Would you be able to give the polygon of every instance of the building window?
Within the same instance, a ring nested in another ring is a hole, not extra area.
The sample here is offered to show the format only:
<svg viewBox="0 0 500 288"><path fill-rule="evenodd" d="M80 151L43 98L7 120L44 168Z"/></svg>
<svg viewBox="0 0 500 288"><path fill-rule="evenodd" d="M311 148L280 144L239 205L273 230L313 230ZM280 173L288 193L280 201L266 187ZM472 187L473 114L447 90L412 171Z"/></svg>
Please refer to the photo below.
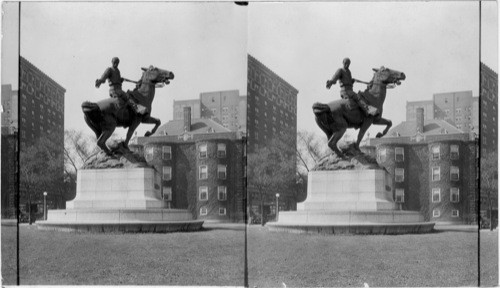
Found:
<svg viewBox="0 0 500 288"><path fill-rule="evenodd" d="M162 156L163 160L171 160L172 155L171 150L171 146L163 146L162 149Z"/></svg>
<svg viewBox="0 0 500 288"><path fill-rule="evenodd" d="M217 146L217 154L218 158L225 158L226 156L226 144L222 143L218 143Z"/></svg>
<svg viewBox="0 0 500 288"><path fill-rule="evenodd" d="M227 170L226 165L218 165L217 169L218 173L218 179L226 179L226 168Z"/></svg>
<svg viewBox="0 0 500 288"><path fill-rule="evenodd" d="M395 150L395 161L398 162L403 162L404 160L404 148L400 147L396 147Z"/></svg>
<svg viewBox="0 0 500 288"><path fill-rule="evenodd" d="M440 158L440 146L436 145L434 146L432 146L431 151L432 156L432 160L439 160Z"/></svg>
<svg viewBox="0 0 500 288"><path fill-rule="evenodd" d="M395 192L395 202L400 203L404 203L404 189L396 189Z"/></svg>
<svg viewBox="0 0 500 288"><path fill-rule="evenodd" d="M378 152L379 163L380 162L385 162L386 160L386 156L387 152L385 148L384 149L380 149Z"/></svg>
<svg viewBox="0 0 500 288"><path fill-rule="evenodd" d="M450 177L451 181L458 181L459 179L459 168L454 166L453 165L450 169Z"/></svg>
<svg viewBox="0 0 500 288"><path fill-rule="evenodd" d="M199 200L202 201L207 201L208 199L208 187L206 186L200 186L199 189Z"/></svg>
<svg viewBox="0 0 500 288"><path fill-rule="evenodd" d="M150 146L148 147L146 147L145 152L145 157L146 161L150 162L153 158L154 152L154 147Z"/></svg>
<svg viewBox="0 0 500 288"><path fill-rule="evenodd" d="M451 188L450 191L450 201L453 203L458 203L459 201L459 188Z"/></svg>
<svg viewBox="0 0 500 288"><path fill-rule="evenodd" d="M172 189L173 188L169 187L164 186L163 189L163 194L162 192L163 197L163 200L166 201L172 201Z"/></svg>
<svg viewBox="0 0 500 288"><path fill-rule="evenodd" d="M402 168L395 168L395 182L404 182L404 169Z"/></svg>
<svg viewBox="0 0 500 288"><path fill-rule="evenodd" d="M219 208L219 215L221 216L226 215L226 208Z"/></svg>
<svg viewBox="0 0 500 288"><path fill-rule="evenodd" d="M452 215L450 216L455 217L459 217L459 210L452 210Z"/></svg>
<svg viewBox="0 0 500 288"><path fill-rule="evenodd" d="M201 207L200 210L200 216L204 216L208 214L207 208L205 207Z"/></svg>
<svg viewBox="0 0 500 288"><path fill-rule="evenodd" d="M199 157L202 158L206 158L207 156L207 144L201 144L199 147Z"/></svg>
<svg viewBox="0 0 500 288"><path fill-rule="evenodd" d="M432 167L432 181L440 181L440 167Z"/></svg>
<svg viewBox="0 0 500 288"><path fill-rule="evenodd" d="M459 159L459 146L457 145L451 145L450 148L450 158L453 160L455 160Z"/></svg>
<svg viewBox="0 0 500 288"><path fill-rule="evenodd" d="M433 188L432 191L432 202L435 203L439 202L441 201L441 197L440 188Z"/></svg>
<svg viewBox="0 0 500 288"><path fill-rule="evenodd" d="M163 180L170 181L172 178L172 168L169 166L164 166L163 169Z"/></svg>
<svg viewBox="0 0 500 288"><path fill-rule="evenodd" d="M203 166L199 166L199 179L207 179L208 177L208 169L206 165L201 165Z"/></svg>
<svg viewBox="0 0 500 288"><path fill-rule="evenodd" d="M436 217L440 217L440 210L436 209L434 209L433 212L433 217L438 218Z"/></svg>
<svg viewBox="0 0 500 288"><path fill-rule="evenodd" d="M218 186L218 199L219 201L223 201L227 200L227 190L226 186Z"/></svg>

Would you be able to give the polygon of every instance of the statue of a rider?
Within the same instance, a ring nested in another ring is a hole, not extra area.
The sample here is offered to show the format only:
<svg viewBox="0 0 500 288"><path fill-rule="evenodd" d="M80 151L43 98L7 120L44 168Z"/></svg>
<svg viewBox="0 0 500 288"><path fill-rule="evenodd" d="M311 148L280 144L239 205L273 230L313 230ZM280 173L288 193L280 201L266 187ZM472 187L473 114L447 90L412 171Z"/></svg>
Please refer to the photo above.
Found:
<svg viewBox="0 0 500 288"><path fill-rule="evenodd" d="M112 66L107 68L101 77L95 81L95 87L99 88L101 84L108 80L110 87L109 93L111 98L117 98L121 99L124 104L132 108L135 113L140 115L145 112L142 106L138 106L130 95L122 90L122 82L126 81L138 84L138 82L134 81L121 77L120 71L118 67L120 61L118 57L113 57L111 63L112 61Z"/></svg>
<svg viewBox="0 0 500 288"><path fill-rule="evenodd" d="M352 78L351 72L349 68L351 62L349 58L343 58L343 67L338 69L333 76L331 80L327 80L326 87L328 90L333 85L340 81L340 85L341 89L340 94L342 99L351 99L357 102L366 116L376 116L379 112L377 108L369 104L362 96L357 93L353 92L353 85L355 82L367 84L369 85L369 82L362 81Z"/></svg>

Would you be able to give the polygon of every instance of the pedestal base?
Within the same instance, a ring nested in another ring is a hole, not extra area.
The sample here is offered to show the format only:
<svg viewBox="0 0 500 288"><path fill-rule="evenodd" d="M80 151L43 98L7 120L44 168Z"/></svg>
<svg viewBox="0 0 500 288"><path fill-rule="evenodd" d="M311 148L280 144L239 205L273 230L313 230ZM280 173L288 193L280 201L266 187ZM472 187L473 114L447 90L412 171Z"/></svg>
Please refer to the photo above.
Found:
<svg viewBox="0 0 500 288"><path fill-rule="evenodd" d="M37 221L37 229L46 230L104 233L113 232L151 232L158 233L182 231L192 231L201 229L204 221L194 220L192 214L186 210L176 209L165 209L165 203L160 196L161 179L156 171L152 168L124 168L122 169L102 169L82 170L78 171L77 194L75 200L68 202L66 210L48 210L47 221Z"/></svg>
<svg viewBox="0 0 500 288"><path fill-rule="evenodd" d="M390 234L427 233L432 231L435 223L425 222L423 217L418 211L406 211L396 210L397 205L392 200L392 189L389 174L380 169L365 170L315 171L309 172L308 185L308 195L305 201L297 205L297 211L289 212L279 212L278 221L268 223L267 227L272 231L299 233L344 234Z"/></svg>

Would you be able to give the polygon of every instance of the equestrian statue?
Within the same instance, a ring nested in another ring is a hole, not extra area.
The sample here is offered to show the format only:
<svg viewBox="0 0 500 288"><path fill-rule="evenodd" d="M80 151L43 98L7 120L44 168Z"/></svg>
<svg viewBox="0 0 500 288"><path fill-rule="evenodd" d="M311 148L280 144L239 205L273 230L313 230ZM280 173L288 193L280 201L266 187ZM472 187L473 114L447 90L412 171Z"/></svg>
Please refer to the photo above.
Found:
<svg viewBox="0 0 500 288"><path fill-rule="evenodd" d="M377 138L384 137L392 125L391 121L382 117L383 106L388 88L392 88L402 83L399 81L407 79L405 74L382 66L380 69L373 68L374 74L373 79L369 82L360 81L352 78L348 69L350 61L347 57L344 61L344 68L338 69L332 79L327 81L327 90L340 79L341 93L342 99L333 101L327 104L317 103L313 104L313 110L316 122L320 128L324 131L327 136L329 148L333 150L339 157L343 158L343 154L336 145L349 127L359 129L357 140L354 146L358 150L361 141L365 133L372 124L377 125L387 125L381 134L380 131L376 136ZM366 90L356 93L352 91L352 86L354 82L360 82L368 85Z"/></svg>
<svg viewBox="0 0 500 288"><path fill-rule="evenodd" d="M160 119L155 118L150 115L152 109L151 105L153 101L156 87L161 87L165 84L169 84L170 80L174 79L174 74L170 71L151 66L148 68L141 68L143 72L141 79L137 82L121 78L118 68L119 59L115 57L112 61L113 67L108 68L100 79L97 79L95 86L98 88L107 78L110 84L110 98L99 101L95 103L91 102L83 102L82 108L87 125L91 128L96 135L97 139L97 146L101 148L107 155L112 155L111 151L106 145L106 141L110 138L116 127L121 127L128 128L126 138L123 144L126 149L128 149L128 144L134 132L140 123L151 124L156 124L152 130L145 133L146 138L154 134L161 123ZM136 88L132 91L123 92L121 89L121 84L124 80L136 83Z"/></svg>

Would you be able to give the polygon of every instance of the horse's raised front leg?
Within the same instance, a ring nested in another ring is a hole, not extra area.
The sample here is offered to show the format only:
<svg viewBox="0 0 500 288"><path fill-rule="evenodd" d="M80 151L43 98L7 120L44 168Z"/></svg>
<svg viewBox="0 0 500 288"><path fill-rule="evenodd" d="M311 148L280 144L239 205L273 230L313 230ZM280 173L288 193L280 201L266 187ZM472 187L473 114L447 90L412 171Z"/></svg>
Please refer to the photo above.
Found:
<svg viewBox="0 0 500 288"><path fill-rule="evenodd" d="M155 124L154 128L150 131L148 131L145 133L145 137L148 137L155 133L159 126L160 126L161 122L159 119L150 116L146 116L148 117L143 118L141 122L147 124Z"/></svg>
<svg viewBox="0 0 500 288"><path fill-rule="evenodd" d="M386 125L386 127L383 131L382 133L377 133L376 138L380 138L387 134L387 133L392 126L392 121L384 118L379 117L381 118L375 119L374 118L373 124L376 125Z"/></svg>
<svg viewBox="0 0 500 288"><path fill-rule="evenodd" d="M363 122L360 128L359 127L359 131L355 147L359 152L360 150L360 144L365 134L368 129L372 124L374 120L373 117L367 117Z"/></svg>

